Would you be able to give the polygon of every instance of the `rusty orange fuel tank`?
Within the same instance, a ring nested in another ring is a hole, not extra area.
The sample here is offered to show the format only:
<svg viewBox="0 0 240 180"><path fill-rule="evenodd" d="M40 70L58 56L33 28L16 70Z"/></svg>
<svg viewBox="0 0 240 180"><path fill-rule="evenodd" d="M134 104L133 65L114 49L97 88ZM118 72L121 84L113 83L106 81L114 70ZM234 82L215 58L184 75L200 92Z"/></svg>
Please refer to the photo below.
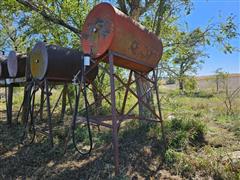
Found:
<svg viewBox="0 0 240 180"><path fill-rule="evenodd" d="M163 48L161 40L154 35L141 25L110 4L108 3L100 3L91 10L87 17L83 27L82 36L82 44L84 53L88 54L92 54L93 58L100 58L104 56L108 51L113 51L121 56L114 56L114 64L118 66L142 72L148 72L157 66L158 63L162 56Z"/></svg>

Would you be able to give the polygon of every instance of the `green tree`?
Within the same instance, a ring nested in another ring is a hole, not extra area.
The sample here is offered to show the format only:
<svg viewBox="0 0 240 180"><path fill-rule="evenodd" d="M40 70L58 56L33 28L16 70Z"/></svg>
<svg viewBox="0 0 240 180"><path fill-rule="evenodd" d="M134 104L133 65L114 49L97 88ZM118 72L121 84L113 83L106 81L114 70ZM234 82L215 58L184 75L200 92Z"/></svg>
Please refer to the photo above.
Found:
<svg viewBox="0 0 240 180"><path fill-rule="evenodd" d="M160 68L166 72L169 76L174 77L179 83L179 89L182 91L184 88L184 77L190 75L194 75L204 62L204 61L208 56L205 52L206 46L214 46L219 49L226 53L231 53L239 49L233 47L230 43L232 39L239 37L239 33L236 24L234 24L234 16L231 16L226 19L226 22L217 24L210 23L207 27L201 27L197 28L190 32L178 30L178 27L173 27L171 33L171 37L167 37L168 41L165 46L166 50L165 49L163 60L160 64Z"/></svg>
<svg viewBox="0 0 240 180"><path fill-rule="evenodd" d="M201 33L200 30L193 30L195 31L189 33L185 32L176 31L174 32L175 36L175 45L173 45L165 51L165 58L167 58L167 60L162 61L159 66L163 70L169 75L167 76L174 77L178 82L179 86L179 90L183 91L184 89L184 81L186 77L195 73L199 69L200 65L204 62L202 58L207 57L207 55L197 46L201 46L205 43L203 41L197 40L198 42L193 45L191 43L187 43L184 45L178 45L177 41L178 43L179 41L188 39L192 36L196 36L197 33Z"/></svg>
<svg viewBox="0 0 240 180"><path fill-rule="evenodd" d="M216 90L218 93L222 84L222 89L226 89L223 87L227 86L227 82L229 74L223 71L222 68L218 68L215 72L216 76L215 78L216 84ZM229 88L227 87L226 87L227 89Z"/></svg>

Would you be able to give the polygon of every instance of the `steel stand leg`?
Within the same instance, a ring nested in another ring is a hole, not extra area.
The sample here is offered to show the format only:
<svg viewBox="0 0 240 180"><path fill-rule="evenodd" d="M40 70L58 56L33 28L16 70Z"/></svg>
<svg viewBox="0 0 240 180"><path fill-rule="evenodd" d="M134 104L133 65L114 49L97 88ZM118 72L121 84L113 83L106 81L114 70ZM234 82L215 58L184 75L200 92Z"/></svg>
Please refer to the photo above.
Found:
<svg viewBox="0 0 240 180"><path fill-rule="evenodd" d="M40 113L40 121L44 120L43 119L43 114L44 100L44 85L42 85L41 89L40 102L40 111L39 109Z"/></svg>
<svg viewBox="0 0 240 180"><path fill-rule="evenodd" d="M66 109L66 99L67 101L66 97L67 93L67 88L68 88L67 84L64 84L62 98L62 106L60 118L61 123L64 119L64 117Z"/></svg>
<svg viewBox="0 0 240 180"><path fill-rule="evenodd" d="M30 107L29 106L32 86L30 83L27 83L24 88L24 100L23 104L22 115L21 120L23 124L25 124L27 120L29 112L28 114L28 112Z"/></svg>
<svg viewBox="0 0 240 180"><path fill-rule="evenodd" d="M159 90L157 82L157 75L155 71L156 70L153 70L154 84L154 88L156 92L157 102L158 110L160 119L159 119L161 124L162 138L163 139L164 151L165 153L166 147L166 140L165 136L164 125L162 115L160 100L159 94Z"/></svg>
<svg viewBox="0 0 240 180"><path fill-rule="evenodd" d="M5 88L4 86L5 94L5 107L6 105L5 109L6 107L6 111L7 125L8 123L8 119L9 115L8 108L8 88L6 84L6 79L5 82Z"/></svg>
<svg viewBox="0 0 240 180"><path fill-rule="evenodd" d="M114 152L114 157L115 171L115 175L119 175L119 152L118 135L118 126L117 122L116 105L115 89L114 76L114 72L113 59L113 55L110 51L109 53L109 58L110 72L110 76L111 94L111 100L112 104L111 108L112 114L112 137Z"/></svg>
<svg viewBox="0 0 240 180"><path fill-rule="evenodd" d="M49 94L48 83L46 79L44 83L45 84L46 92L47 109L48 116L48 120L49 134L49 142L51 147L53 148L54 144L53 146L53 142L52 127L51 113L50 106L50 99Z"/></svg>
<svg viewBox="0 0 240 180"><path fill-rule="evenodd" d="M10 127L12 126L12 109L13 95L13 85L11 84L9 84L8 89L8 95L7 100L8 98L7 103L7 122Z"/></svg>

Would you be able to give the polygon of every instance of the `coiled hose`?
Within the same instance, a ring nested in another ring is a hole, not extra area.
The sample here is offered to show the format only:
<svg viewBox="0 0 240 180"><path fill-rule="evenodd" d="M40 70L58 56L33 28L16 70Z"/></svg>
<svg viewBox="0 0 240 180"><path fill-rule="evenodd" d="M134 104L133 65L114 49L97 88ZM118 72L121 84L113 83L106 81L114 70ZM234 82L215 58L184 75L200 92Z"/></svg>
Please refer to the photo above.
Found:
<svg viewBox="0 0 240 180"><path fill-rule="evenodd" d="M33 135L28 144L32 144L35 138L36 134L35 124L33 114L34 116L34 110L35 98L35 94L38 89L35 87L35 83L32 81L30 84L29 88L30 88L31 95L30 95L28 107L29 107L27 112L27 116L26 116L27 118L25 122L24 130L21 140L21 144L24 144L24 141L26 137L26 133L27 133L26 131L28 123L29 117L29 112L30 114L30 127L32 131ZM33 88L33 92L32 90Z"/></svg>
<svg viewBox="0 0 240 180"><path fill-rule="evenodd" d="M72 126L72 138L73 144L77 152L82 155L90 155L90 152L91 154L93 144L92 139L92 135L90 125L89 116L89 112L87 99L86 82L84 74L85 70L85 68L84 64L82 64L81 69L81 78L79 81L79 74L78 72L74 79L77 80L77 86L75 86L76 97L75 98L75 105L73 117ZM85 108L86 112L85 112L87 124L88 134L90 144L90 148L85 152L82 151L77 147L75 134L76 128L76 121L78 113L78 109L79 105L80 95L81 87L83 84L83 93L85 105Z"/></svg>

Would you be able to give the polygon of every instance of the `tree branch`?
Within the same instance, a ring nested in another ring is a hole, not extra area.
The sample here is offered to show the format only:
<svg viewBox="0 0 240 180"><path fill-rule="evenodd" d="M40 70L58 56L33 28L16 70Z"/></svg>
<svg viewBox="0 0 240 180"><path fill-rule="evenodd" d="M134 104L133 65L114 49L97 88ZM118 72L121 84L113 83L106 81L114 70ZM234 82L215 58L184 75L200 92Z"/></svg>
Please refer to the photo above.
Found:
<svg viewBox="0 0 240 180"><path fill-rule="evenodd" d="M155 34L157 36L161 35L160 34L161 28L161 22L163 18L164 10L165 2L166 2L165 0L161 0L158 7L156 14L156 16L154 22L154 28L156 25Z"/></svg>
<svg viewBox="0 0 240 180"><path fill-rule="evenodd" d="M155 0L147 0L149 1L146 0L145 2L145 6L141 8L140 14L143 15L141 14L145 13L148 9L149 8L157 1Z"/></svg>
<svg viewBox="0 0 240 180"><path fill-rule="evenodd" d="M167 65L165 67L164 64L160 63L159 65L161 68L162 69L168 72L169 73L174 74L172 75L178 76L178 73L174 70L172 70L174 69Z"/></svg>
<svg viewBox="0 0 240 180"><path fill-rule="evenodd" d="M126 14L128 15L128 10L127 9L125 0L118 0L118 3L120 7L121 11L122 11Z"/></svg>
<svg viewBox="0 0 240 180"><path fill-rule="evenodd" d="M35 5L26 0L15 0L19 3L38 13L41 15L47 20L64 27L68 29L80 37L81 37L81 31L75 27L72 26L67 23L63 20L59 18L53 16L45 12L47 11L39 9L36 5Z"/></svg>

